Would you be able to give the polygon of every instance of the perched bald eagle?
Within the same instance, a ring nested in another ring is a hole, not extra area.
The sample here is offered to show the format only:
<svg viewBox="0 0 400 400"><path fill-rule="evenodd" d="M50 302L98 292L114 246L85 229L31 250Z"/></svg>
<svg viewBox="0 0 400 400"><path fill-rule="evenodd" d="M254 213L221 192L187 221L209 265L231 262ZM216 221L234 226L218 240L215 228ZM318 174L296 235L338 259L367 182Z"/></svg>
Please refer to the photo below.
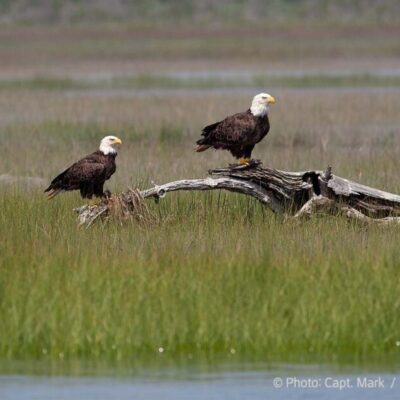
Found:
<svg viewBox="0 0 400 400"><path fill-rule="evenodd" d="M197 141L196 152L202 152L209 148L229 150L234 157L236 157L241 165L251 164L251 154L254 146L264 138L269 131L270 127L268 115L269 104L275 104L275 98L266 93L260 93L253 98L251 106L247 111L229 116L223 120L207 126L203 129L202 134L203 138Z"/></svg>
<svg viewBox="0 0 400 400"><path fill-rule="evenodd" d="M49 186L45 191L50 200L59 194L65 191L79 190L82 198L90 199L94 196L99 197L104 197L103 185L113 175L116 170L116 166L115 159L117 155L117 151L116 146L122 143L120 139L114 136L107 136L102 139L98 150L78 161L54 178Z"/></svg>

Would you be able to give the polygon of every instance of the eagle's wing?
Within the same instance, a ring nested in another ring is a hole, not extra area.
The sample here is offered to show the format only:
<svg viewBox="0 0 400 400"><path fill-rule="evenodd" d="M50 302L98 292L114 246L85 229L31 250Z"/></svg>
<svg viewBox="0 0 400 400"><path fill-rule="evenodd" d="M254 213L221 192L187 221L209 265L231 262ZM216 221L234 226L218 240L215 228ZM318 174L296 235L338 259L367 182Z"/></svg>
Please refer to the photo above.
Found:
<svg viewBox="0 0 400 400"><path fill-rule="evenodd" d="M255 125L255 121L253 117L250 113L246 112L232 115L219 122L208 126L203 129L203 133L204 139L201 140L202 144L222 147L234 145L235 146L239 146L248 143L250 138L254 131Z"/></svg>
<svg viewBox="0 0 400 400"><path fill-rule="evenodd" d="M49 187L44 191L47 192L57 190L73 190L78 189L81 182L95 181L104 175L105 169L105 165L97 160L93 157L88 156L75 163L61 173L53 179Z"/></svg>

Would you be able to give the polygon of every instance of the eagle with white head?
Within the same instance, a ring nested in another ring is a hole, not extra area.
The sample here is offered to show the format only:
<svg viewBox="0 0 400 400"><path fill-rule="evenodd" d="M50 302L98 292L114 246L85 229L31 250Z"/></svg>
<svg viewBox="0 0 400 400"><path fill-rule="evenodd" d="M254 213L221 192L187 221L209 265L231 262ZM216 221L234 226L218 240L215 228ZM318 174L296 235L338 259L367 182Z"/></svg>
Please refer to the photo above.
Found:
<svg viewBox="0 0 400 400"><path fill-rule="evenodd" d="M58 175L52 180L49 186L45 191L50 200L60 193L67 191L79 190L82 198L90 199L94 196L102 198L106 196L103 189L105 181L113 175L116 170L116 166L115 159L118 153L117 148L122 142L117 136L107 136L102 139L98 150L90 154L73 164Z"/></svg>
<svg viewBox="0 0 400 400"><path fill-rule="evenodd" d="M227 117L223 120L207 126L202 130L202 138L197 141L196 152L202 152L209 148L229 150L233 156L239 159L239 164L244 165L250 165L252 152L256 144L262 140L269 133L270 125L268 115L269 105L275 103L275 98L267 93L260 93L253 98L251 106L247 111L235 114Z"/></svg>

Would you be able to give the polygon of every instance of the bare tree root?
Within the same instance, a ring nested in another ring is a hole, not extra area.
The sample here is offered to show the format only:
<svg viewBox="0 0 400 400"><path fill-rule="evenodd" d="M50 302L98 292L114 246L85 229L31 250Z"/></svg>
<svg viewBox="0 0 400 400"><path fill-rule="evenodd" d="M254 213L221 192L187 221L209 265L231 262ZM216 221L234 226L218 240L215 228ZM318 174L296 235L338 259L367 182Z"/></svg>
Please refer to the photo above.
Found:
<svg viewBox="0 0 400 400"><path fill-rule="evenodd" d="M110 197L102 200L100 204L93 206L86 205L74 210L78 213L79 225L89 227L97 220L110 220L117 221L121 223L129 221L135 222L140 226L147 226L155 224L157 220L156 216L151 212L146 204L142 195L137 189L131 188L124 192L119 194L114 194Z"/></svg>

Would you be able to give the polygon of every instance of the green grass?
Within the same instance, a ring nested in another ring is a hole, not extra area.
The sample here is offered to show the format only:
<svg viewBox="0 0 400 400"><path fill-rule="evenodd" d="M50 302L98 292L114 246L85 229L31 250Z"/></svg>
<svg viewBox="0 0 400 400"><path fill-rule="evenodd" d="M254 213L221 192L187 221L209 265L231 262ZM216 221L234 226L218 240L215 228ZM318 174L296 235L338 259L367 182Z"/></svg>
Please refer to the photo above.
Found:
<svg viewBox="0 0 400 400"><path fill-rule="evenodd" d="M229 6L215 2L197 16L190 7L156 1L107 9L111 5L57 2L53 7L11 7L9 0L0 0L0 9L6 13L0 36L0 370L9 369L19 360L18 373L37 372L38 365L99 364L110 366L166 362L169 366L180 360L214 366L216 360L245 367L247 361L315 362L327 361L396 363L399 355L400 227L364 227L330 216L297 223L276 218L253 200L229 193L173 193L150 207L159 218L159 224L144 229L132 224L98 224L88 230L78 229L73 208L83 204L78 194L66 194L48 202L42 192L52 177L80 157L96 149L101 137L113 133L124 141L117 159L117 172L105 186L114 192L132 186L145 187L177 179L206 177L208 169L227 165L233 158L225 152L193 153L193 146L203 127L249 107L252 96L261 90L271 93L278 101L270 111L271 131L252 153L267 166L291 171L333 167L333 173L391 192L400 193L399 165L400 143L400 79L397 75L380 76L376 71L394 71L400 52L399 29L393 0L372 6L324 1L317 7L309 7L309 2L275 2L267 7L239 2ZM64 24L46 24L62 18ZM183 13L175 21L177 7ZM113 15L123 7L123 15Z"/></svg>
<svg viewBox="0 0 400 400"><path fill-rule="evenodd" d="M337 23L349 22L355 24L366 21L373 22L397 21L395 17L398 10L398 4L393 0L370 1L367 5L362 2L350 2L343 0L322 0L311 3L305 0L270 2L267 7L262 0L256 0L250 3L239 0L210 3L206 6L200 1L183 1L171 0L166 2L159 0L147 1L139 0L133 3L120 3L117 8L113 3L105 4L100 1L93 1L89 3L82 0L59 0L44 4L22 0L0 0L0 10L5 14L5 21L14 21L15 23L38 24L45 22L53 24L63 22L73 23L115 21L115 22L128 21L132 23L149 25L154 24L162 25L166 24L173 25L185 23L198 24L219 24L223 23L250 24L263 22L267 24L275 21L292 22L315 21L328 23L333 21Z"/></svg>
<svg viewBox="0 0 400 400"><path fill-rule="evenodd" d="M247 79L239 78L178 78L166 76L141 74L136 76L115 78L108 80L89 81L80 79L54 78L47 78L41 77L13 80L6 80L0 81L0 90L50 90L54 91L65 90L76 90L135 89L206 89L241 88L259 88L263 87L276 88L310 88L321 87L325 88L334 87L400 87L400 76L383 76L367 74L333 75L276 76L255 75Z"/></svg>
<svg viewBox="0 0 400 400"><path fill-rule="evenodd" d="M78 194L66 194L48 202L42 192L49 180L64 167L96 148L101 137L112 132L121 137L123 142L117 161L118 170L106 187L114 191L131 186L147 187L152 180L158 183L184 178L205 177L209 168L224 166L233 159L224 152L193 153L192 147L203 126L231 113L247 108L251 95L221 93L192 96L156 95L132 97L94 96L65 96L63 90L5 90L0 92L3 119L0 128L0 140L3 150L0 168L0 361L24 360L105 362L114 361L143 363L160 359L159 347L165 348L162 358L169 360L218 360L229 361L360 360L367 363L376 358L391 360L398 358L400 333L398 292L400 288L400 227L363 227L338 218L328 217L297 223L276 218L256 202L238 195L222 193L171 193L157 205L149 201L151 208L159 217L159 224L145 229L131 224L94 225L90 230L78 229L73 208L82 204ZM332 165L336 174L396 193L400 192L398 173L399 135L398 92L381 90L371 92L291 90L270 92L279 100L271 112L272 131L253 153L268 166L289 170L304 170ZM3 173L16 178L16 184L3 183ZM27 187L25 177L39 178Z"/></svg>
<svg viewBox="0 0 400 400"><path fill-rule="evenodd" d="M2 89L21 90L35 90L39 89L52 90L63 90L83 88L85 87L84 83L77 83L70 79L64 78L47 78L37 77L32 79L24 80L7 80L0 82L0 86Z"/></svg>
<svg viewBox="0 0 400 400"><path fill-rule="evenodd" d="M173 195L152 208L161 216L160 225L143 230L134 225L98 225L89 230L78 230L71 210L79 200L74 196L65 196L48 203L39 193L24 194L15 189L0 194L1 219L0 304L0 358L121 360L157 358L160 346L168 357L183 358L192 356L229 357L233 348L238 359L289 359L316 356L333 360L337 357L367 357L398 354L399 331L400 249L400 227L364 228L331 217L301 224L282 221L263 211L259 204L240 196L216 194Z"/></svg>

